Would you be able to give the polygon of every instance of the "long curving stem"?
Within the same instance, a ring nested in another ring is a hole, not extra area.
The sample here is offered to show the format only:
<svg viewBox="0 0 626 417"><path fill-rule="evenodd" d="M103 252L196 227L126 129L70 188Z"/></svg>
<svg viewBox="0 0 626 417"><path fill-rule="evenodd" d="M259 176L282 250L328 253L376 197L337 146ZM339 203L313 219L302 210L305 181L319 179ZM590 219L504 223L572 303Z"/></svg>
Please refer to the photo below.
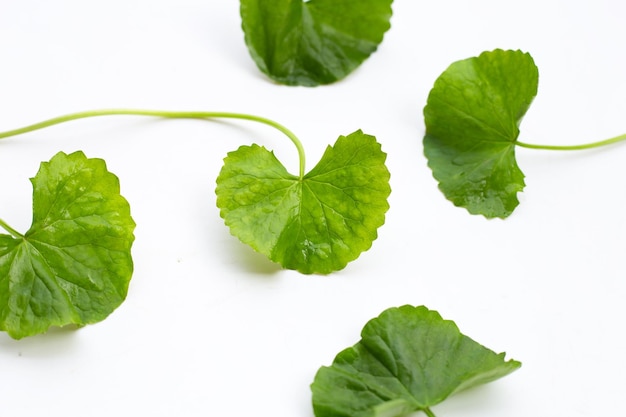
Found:
<svg viewBox="0 0 626 417"><path fill-rule="evenodd" d="M102 116L124 115L141 116L148 116L166 118L210 119L221 118L241 119L258 122L275 128L287 136L293 143L297 149L299 157L299 175L302 180L305 172L305 155L303 146L299 139L288 129L282 125L272 120L262 117L247 114L224 112L192 111L169 111L153 110L131 109L100 109L73 113L53 118L37 123L20 128L2 132L0 132L0 139L23 134L74 120Z"/></svg>
<svg viewBox="0 0 626 417"><path fill-rule="evenodd" d="M615 137L600 141L586 144L576 145L541 145L529 144L517 141L515 144L522 147L534 149L553 150L561 151L574 150L582 150L595 148L613 144L626 140L626 133Z"/></svg>

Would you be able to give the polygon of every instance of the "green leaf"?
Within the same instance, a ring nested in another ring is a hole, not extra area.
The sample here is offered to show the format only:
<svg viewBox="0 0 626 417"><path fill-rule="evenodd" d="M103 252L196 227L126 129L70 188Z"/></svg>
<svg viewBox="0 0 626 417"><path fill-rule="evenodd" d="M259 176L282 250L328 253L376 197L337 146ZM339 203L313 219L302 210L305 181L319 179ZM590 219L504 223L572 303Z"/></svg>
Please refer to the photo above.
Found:
<svg viewBox="0 0 626 417"><path fill-rule="evenodd" d="M423 306L415 307L409 305L386 310L378 317L368 322L361 333L362 338L357 344L340 352L330 367L320 367L311 386L313 394L313 408L317 417L391 417L404 415L416 411L427 411L431 416L430 407L439 403L456 392L500 378L518 369L522 363L512 360L504 361L504 353L497 354L460 333L454 322L442 319L438 313Z"/></svg>
<svg viewBox="0 0 626 417"><path fill-rule="evenodd" d="M290 85L312 86L331 83L343 78L356 68L375 51L383 39L384 33L390 28L391 8L392 0L241 0L241 15L246 44L252 57L260 70L278 83Z"/></svg>
<svg viewBox="0 0 626 417"><path fill-rule="evenodd" d="M289 173L271 152L257 145L243 146L227 155L217 181L217 206L232 234L259 252L286 268L306 273L326 274L341 269L370 247L389 207L386 199L390 193L389 173L384 163L386 156L374 137L357 131L345 137L340 136L333 148L329 146L318 164L301 179Z"/></svg>
<svg viewBox="0 0 626 417"><path fill-rule="evenodd" d="M519 125L537 92L538 82L538 71L531 56L520 51L494 50L475 57L453 63L436 81L430 93L424 110L426 133L423 142L428 164L444 195L457 206L465 207L471 214L481 214L488 218L509 216L519 203L516 194L524 189L524 176L516 163L515 146L519 133Z"/></svg>
<svg viewBox="0 0 626 417"><path fill-rule="evenodd" d="M120 195L118 178L107 170L102 159L87 159L81 151L68 155L60 152L48 162L42 163L38 173L31 181L33 186L33 219L31 228L23 235L8 229L14 236L0 235L0 328L16 339L44 332L51 326L62 326L70 324L83 325L103 320L125 299L133 268L130 250L134 237L133 232L135 224L131 217L128 202Z"/></svg>

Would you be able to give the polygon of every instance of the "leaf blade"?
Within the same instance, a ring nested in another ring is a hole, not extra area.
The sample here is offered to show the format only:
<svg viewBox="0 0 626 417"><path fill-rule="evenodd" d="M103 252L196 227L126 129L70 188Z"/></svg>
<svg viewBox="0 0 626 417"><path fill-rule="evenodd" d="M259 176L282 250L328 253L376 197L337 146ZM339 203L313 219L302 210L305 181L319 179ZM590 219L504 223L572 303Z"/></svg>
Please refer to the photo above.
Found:
<svg viewBox="0 0 626 417"><path fill-rule="evenodd" d="M392 0L343 0L339 1L321 0L304 1L300 0L278 0L270 2L259 0L241 0L240 10L246 45L258 68L276 82L289 85L312 86L331 83L343 78L357 67L377 49L390 25Z"/></svg>
<svg viewBox="0 0 626 417"><path fill-rule="evenodd" d="M479 56L455 62L437 79L430 93L424 111L426 133L423 139L424 151L433 174L445 196L457 206L464 207L472 214L481 214L488 218L509 216L518 205L517 193L522 191L525 185L524 176L515 159L515 143L519 135L519 125L536 94L538 82L538 72L531 55L517 51L495 50L483 53Z"/></svg>
<svg viewBox="0 0 626 417"><path fill-rule="evenodd" d="M372 241L377 238L377 230L384 222L384 216L388 208L387 198L390 192L388 171L384 163L386 156L374 137L358 131L346 136L341 136L333 147L328 147L318 164L301 179L288 173L272 153L259 146L243 147L228 154L217 181L217 203L221 215L234 236L282 266L308 274L317 273L325 274L341 269L371 247Z"/></svg>
<svg viewBox="0 0 626 417"><path fill-rule="evenodd" d="M70 324L83 325L101 321L124 301L133 269L131 249L135 224L131 217L129 204L119 193L119 179L107 170L104 161L97 159L87 159L81 151L68 155L60 152L48 162L42 163L39 172L31 181L33 185L33 223L22 239L2 235L0 241L0 329L7 331L11 337L19 338L45 332L50 326L62 326Z"/></svg>
<svg viewBox="0 0 626 417"><path fill-rule="evenodd" d="M359 343L338 353L331 366L324 366L319 369L311 386L315 416L321 417L357 416L362 417L391 417L429 408L441 402L454 393L507 375L520 367L520 363L512 360L504 361L504 354L497 354L460 333L454 322L441 319L439 314L424 307L403 306L386 310L364 326Z"/></svg>

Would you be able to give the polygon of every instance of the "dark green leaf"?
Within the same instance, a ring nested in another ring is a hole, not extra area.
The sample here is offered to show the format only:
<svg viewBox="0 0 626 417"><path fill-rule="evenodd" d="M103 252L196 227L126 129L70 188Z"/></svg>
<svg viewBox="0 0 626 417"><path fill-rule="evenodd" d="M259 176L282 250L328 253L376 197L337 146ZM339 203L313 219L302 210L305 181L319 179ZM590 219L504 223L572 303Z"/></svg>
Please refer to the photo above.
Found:
<svg viewBox="0 0 626 417"><path fill-rule="evenodd" d="M424 150L434 177L439 181L439 187L448 199L458 206L465 207L470 213L503 218L511 214L518 204L517 193L524 189L524 175L518 167L515 157L515 144L519 134L519 125L537 92L538 80L538 71L530 55L519 51L494 50L475 57L453 63L436 81L430 93L424 112L426 127Z"/></svg>
<svg viewBox="0 0 626 417"><path fill-rule="evenodd" d="M391 8L392 0L241 0L242 25L245 35L245 40L250 53L260 70L276 81L283 84L312 86L331 83L343 78L357 67L376 50L390 26Z"/></svg>
<svg viewBox="0 0 626 417"><path fill-rule="evenodd" d="M362 339L357 344L339 353L331 366L320 368L311 387L313 394L313 407L316 417L390 417L406 415L411 412L428 410L456 392L500 378L519 368L521 363L513 360L505 361L504 354L497 354L460 333L454 322L443 320L439 314L424 307L403 306L386 310L378 317L368 322L361 333Z"/></svg>
<svg viewBox="0 0 626 417"><path fill-rule="evenodd" d="M328 147L319 163L301 179L288 173L273 153L260 146L244 146L228 154L217 181L217 205L232 234L256 250L284 267L306 273L328 273L341 269L370 247L377 234L377 228L383 224L388 205L387 198L390 193L389 173L384 163L386 156L374 137L358 131L346 137L340 136L334 147Z"/></svg>
<svg viewBox="0 0 626 417"><path fill-rule="evenodd" d="M130 250L134 237L133 232L135 225L131 217L128 202L120 195L118 178L107 170L102 159L87 159L81 151L69 155L59 153L46 163L42 163L39 172L31 181L33 185L33 219L31 228L22 236L0 235L0 328L16 339L44 332L51 326L62 326L70 324L83 325L104 320L125 298L133 268Z"/></svg>

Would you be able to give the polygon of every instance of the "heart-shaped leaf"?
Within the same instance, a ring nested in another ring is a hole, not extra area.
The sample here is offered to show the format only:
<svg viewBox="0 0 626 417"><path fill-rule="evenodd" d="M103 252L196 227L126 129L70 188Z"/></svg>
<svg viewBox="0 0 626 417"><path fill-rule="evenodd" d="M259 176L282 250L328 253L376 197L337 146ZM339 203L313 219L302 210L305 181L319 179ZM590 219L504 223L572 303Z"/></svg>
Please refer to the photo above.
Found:
<svg viewBox="0 0 626 417"><path fill-rule="evenodd" d="M426 133L423 141L425 154L434 177L439 181L439 187L446 197L458 206L465 207L470 213L483 215L488 218L497 217L508 217L519 203L516 194L524 189L524 176L516 163L515 154L515 144L519 134L519 124L537 93L538 81L538 71L531 56L520 51L494 50L475 57L453 63L436 81L429 95L427 104L424 110Z"/></svg>
<svg viewBox="0 0 626 417"><path fill-rule="evenodd" d="M259 252L286 268L306 273L326 274L341 269L370 247L377 234L377 228L383 224L388 205L387 198L390 194L389 173L384 163L386 156L374 137L357 131L345 137L341 136L333 147L329 146L318 164L302 178L289 174L273 153L258 145L244 146L228 154L217 180L217 206L232 234Z"/></svg>
<svg viewBox="0 0 626 417"><path fill-rule="evenodd" d="M0 328L16 339L44 332L51 326L62 326L70 324L83 325L103 320L125 299L133 268L130 250L134 239L134 222L130 215L129 204L120 194L118 177L107 171L104 160L98 159L87 159L81 151L69 155L60 152L48 162L42 163L39 172L31 181L33 185L33 219L31 228L23 235L13 230L11 235L0 235Z"/></svg>
<svg viewBox="0 0 626 417"><path fill-rule="evenodd" d="M260 70L274 80L282 84L312 86L331 83L343 78L357 67L377 49L390 25L392 0L241 0L242 27L245 34L245 41L252 57Z"/></svg>
<svg viewBox="0 0 626 417"><path fill-rule="evenodd" d="M311 387L313 394L313 408L317 417L388 417L403 416L416 411L425 411L431 416L430 407L439 403L456 392L503 377L519 368L522 363L512 360L504 361L504 353L497 354L460 333L454 322L442 319L438 313L423 307L406 306L386 310L378 317L368 322L361 333L362 338L357 344L339 353L331 366L319 368Z"/></svg>

